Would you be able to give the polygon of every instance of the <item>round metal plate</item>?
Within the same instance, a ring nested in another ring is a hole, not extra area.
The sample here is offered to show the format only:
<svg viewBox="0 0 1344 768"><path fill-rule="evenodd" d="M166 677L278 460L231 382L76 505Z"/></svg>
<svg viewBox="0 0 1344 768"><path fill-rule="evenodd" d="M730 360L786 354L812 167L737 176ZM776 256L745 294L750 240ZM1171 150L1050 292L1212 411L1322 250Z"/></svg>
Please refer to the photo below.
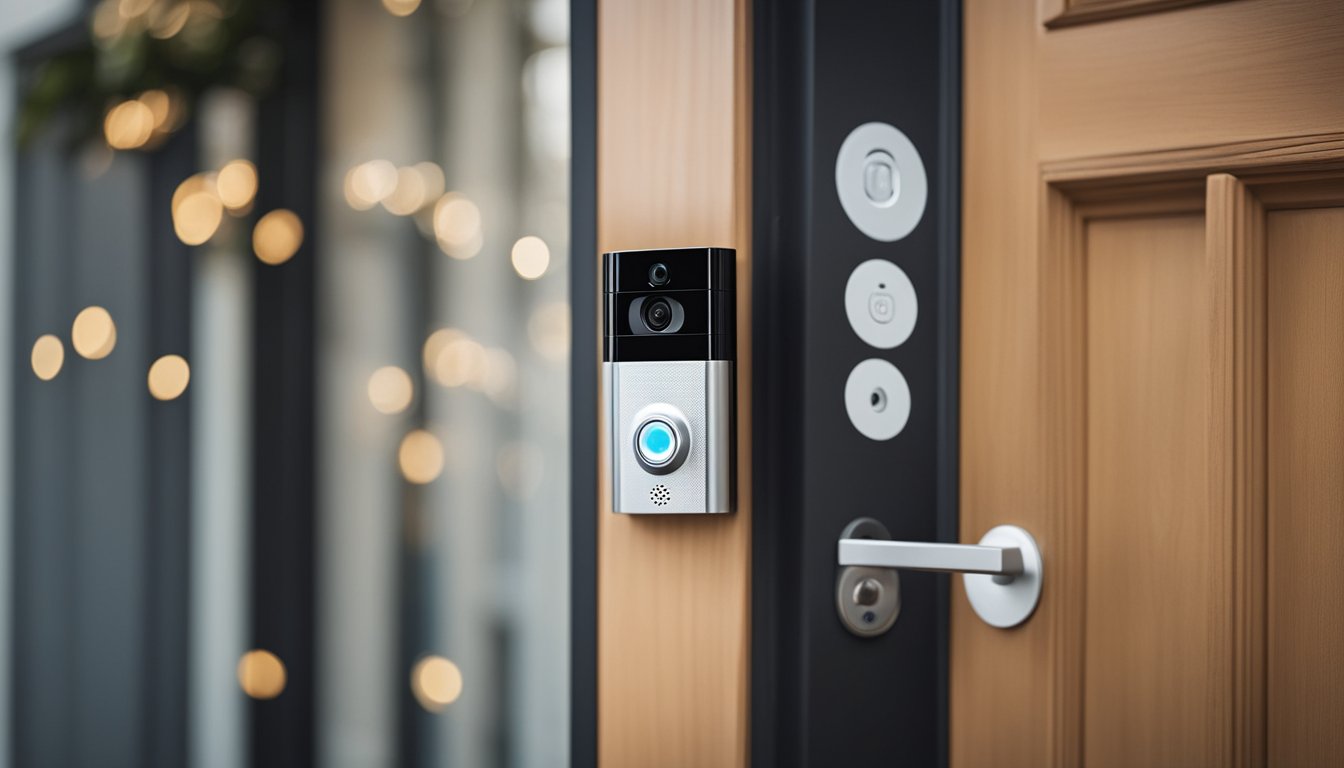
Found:
<svg viewBox="0 0 1344 768"><path fill-rule="evenodd" d="M837 155L835 175L838 196L844 210L854 225L869 238L884 242L896 241L908 235L920 221L927 202L928 184L924 166L917 149L907 136L894 126L879 122L871 122L856 127L844 141ZM890 193L875 200L865 188L865 173L876 158L893 164Z"/></svg>
<svg viewBox="0 0 1344 768"><path fill-rule="evenodd" d="M1042 583L1043 563L1039 548L1030 533L1015 525L1001 525L990 530L978 541L981 546L1018 547L1022 554L1024 571L1010 582L1002 584L995 582L995 576L984 574L964 574L963 580L968 599L978 616L993 627L1006 628L1017 626L1030 617L1039 601Z"/></svg>

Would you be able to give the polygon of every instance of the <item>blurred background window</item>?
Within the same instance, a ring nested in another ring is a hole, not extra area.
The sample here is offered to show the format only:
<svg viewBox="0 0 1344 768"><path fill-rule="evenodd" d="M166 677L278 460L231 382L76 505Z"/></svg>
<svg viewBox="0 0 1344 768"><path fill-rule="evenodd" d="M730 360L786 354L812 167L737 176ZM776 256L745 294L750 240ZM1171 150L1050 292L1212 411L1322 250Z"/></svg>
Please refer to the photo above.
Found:
<svg viewBox="0 0 1344 768"><path fill-rule="evenodd" d="M13 306L1 319L0 489L8 502L0 535L8 566L0 577L4 702L0 717L0 766L120 765L549 766L567 763L569 724L568 364L569 6L563 0L0 0L0 116L7 140L0 171L0 283Z"/></svg>

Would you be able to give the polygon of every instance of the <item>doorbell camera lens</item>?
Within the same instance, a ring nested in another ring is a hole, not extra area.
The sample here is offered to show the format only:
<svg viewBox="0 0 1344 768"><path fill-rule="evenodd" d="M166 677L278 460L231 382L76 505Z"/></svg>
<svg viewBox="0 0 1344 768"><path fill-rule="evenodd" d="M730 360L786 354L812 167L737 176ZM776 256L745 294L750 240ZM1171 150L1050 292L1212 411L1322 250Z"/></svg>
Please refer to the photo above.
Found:
<svg viewBox="0 0 1344 768"><path fill-rule="evenodd" d="M656 332L666 330L672 321L673 315L672 306L666 298L656 298L646 303L644 310L644 322L649 329Z"/></svg>
<svg viewBox="0 0 1344 768"><path fill-rule="evenodd" d="M662 263L656 263L649 269L649 283L656 288L667 284L669 280L669 271L667 266Z"/></svg>

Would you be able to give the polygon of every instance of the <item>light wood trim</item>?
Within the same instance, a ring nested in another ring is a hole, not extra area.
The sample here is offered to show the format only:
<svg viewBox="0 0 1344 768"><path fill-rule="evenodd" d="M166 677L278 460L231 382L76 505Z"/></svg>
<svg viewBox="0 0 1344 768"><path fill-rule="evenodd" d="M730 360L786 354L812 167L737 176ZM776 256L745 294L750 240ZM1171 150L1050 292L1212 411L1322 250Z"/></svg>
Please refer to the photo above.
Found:
<svg viewBox="0 0 1344 768"><path fill-rule="evenodd" d="M1279 137L1251 141L1091 157L1042 163L1041 170L1046 181L1081 196L1091 188L1113 188L1123 181L1127 184L1146 184L1164 180L1201 178L1212 172L1231 173L1243 178L1252 177L1258 173L1290 173L1300 169L1324 170L1344 166L1344 131L1311 135Z"/></svg>
<svg viewBox="0 0 1344 768"><path fill-rule="evenodd" d="M1226 519L1224 544L1232 553L1225 576L1231 586L1231 623L1227 652L1233 663L1231 712L1232 764L1261 766L1265 761L1266 691L1265 687L1266 479L1266 278L1264 210L1246 185L1231 175L1217 173L1208 178L1206 229L1207 268L1211 287L1212 371L1210 399L1209 488L1211 508Z"/></svg>
<svg viewBox="0 0 1344 768"><path fill-rule="evenodd" d="M738 254L738 510L733 515L684 517L612 515L608 476L599 478L598 541L598 751L603 766L745 766L748 761L749 729L751 490L750 417L750 38L749 0L604 0L598 4L598 240L599 250L705 245L735 247Z"/></svg>
<svg viewBox="0 0 1344 768"><path fill-rule="evenodd" d="M1031 40L1036 67L1031 74L1039 98L1028 106L1036 135L1035 158L1053 161L1175 148L1225 145L1265 137L1300 136L1338 132L1344 124L1344 101L1341 97L1338 72L1330 63L1344 60L1344 4L1330 0L1245 0L1215 3L1159 14L1149 14L1048 32L1033 24ZM1034 14L1034 0L999 0L1025 15Z"/></svg>
<svg viewBox="0 0 1344 768"><path fill-rule="evenodd" d="M964 117L963 154L960 445L959 540L973 544L992 526L1011 522L1031 531L1041 545L1048 572L1066 549L1055 537L1054 520L1041 498L1041 409L1039 363L1040 296L1038 250L1042 186L1037 162L1032 111L1036 102L1034 41L1040 27L1025 2L967 0L964 15ZM952 766L1042 766L1051 764L1055 679L1041 671L1048 665L1062 581L1048 575L1035 616L1023 626L1006 632L989 627L969 608L960 579L952 578L949 753Z"/></svg>
<svg viewBox="0 0 1344 768"><path fill-rule="evenodd" d="M1087 385L1085 217L1059 188L1044 186L1043 254L1040 265L1041 403L1044 426L1041 469L1046 513L1053 536L1048 554L1055 605L1050 615L1051 703L1050 754L1053 765L1080 765L1083 758L1084 638L1087 585L1087 521L1084 512L1087 502Z"/></svg>
<svg viewBox="0 0 1344 768"><path fill-rule="evenodd" d="M1045 0L1042 10L1043 24L1048 28L1053 29L1125 17L1159 12L1224 0Z"/></svg>

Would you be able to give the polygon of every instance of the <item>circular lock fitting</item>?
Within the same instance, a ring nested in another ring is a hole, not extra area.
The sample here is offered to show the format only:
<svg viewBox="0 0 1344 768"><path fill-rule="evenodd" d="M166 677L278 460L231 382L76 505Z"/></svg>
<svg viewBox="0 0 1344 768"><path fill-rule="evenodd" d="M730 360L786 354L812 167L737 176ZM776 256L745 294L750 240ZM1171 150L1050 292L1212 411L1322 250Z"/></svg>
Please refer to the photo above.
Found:
<svg viewBox="0 0 1344 768"><path fill-rule="evenodd" d="M893 438L903 430L908 420L911 408L911 394L906 380L897 368L886 360L872 358L861 362L853 369L847 380L844 395L846 411L854 427L862 434L872 440L883 441Z"/></svg>
<svg viewBox="0 0 1344 768"><path fill-rule="evenodd" d="M920 154L914 144L902 131L887 123L871 122L855 127L842 144L836 158L835 179L839 200L848 218L866 236L882 242L896 241L909 235L921 220L927 202L928 182Z"/></svg>

